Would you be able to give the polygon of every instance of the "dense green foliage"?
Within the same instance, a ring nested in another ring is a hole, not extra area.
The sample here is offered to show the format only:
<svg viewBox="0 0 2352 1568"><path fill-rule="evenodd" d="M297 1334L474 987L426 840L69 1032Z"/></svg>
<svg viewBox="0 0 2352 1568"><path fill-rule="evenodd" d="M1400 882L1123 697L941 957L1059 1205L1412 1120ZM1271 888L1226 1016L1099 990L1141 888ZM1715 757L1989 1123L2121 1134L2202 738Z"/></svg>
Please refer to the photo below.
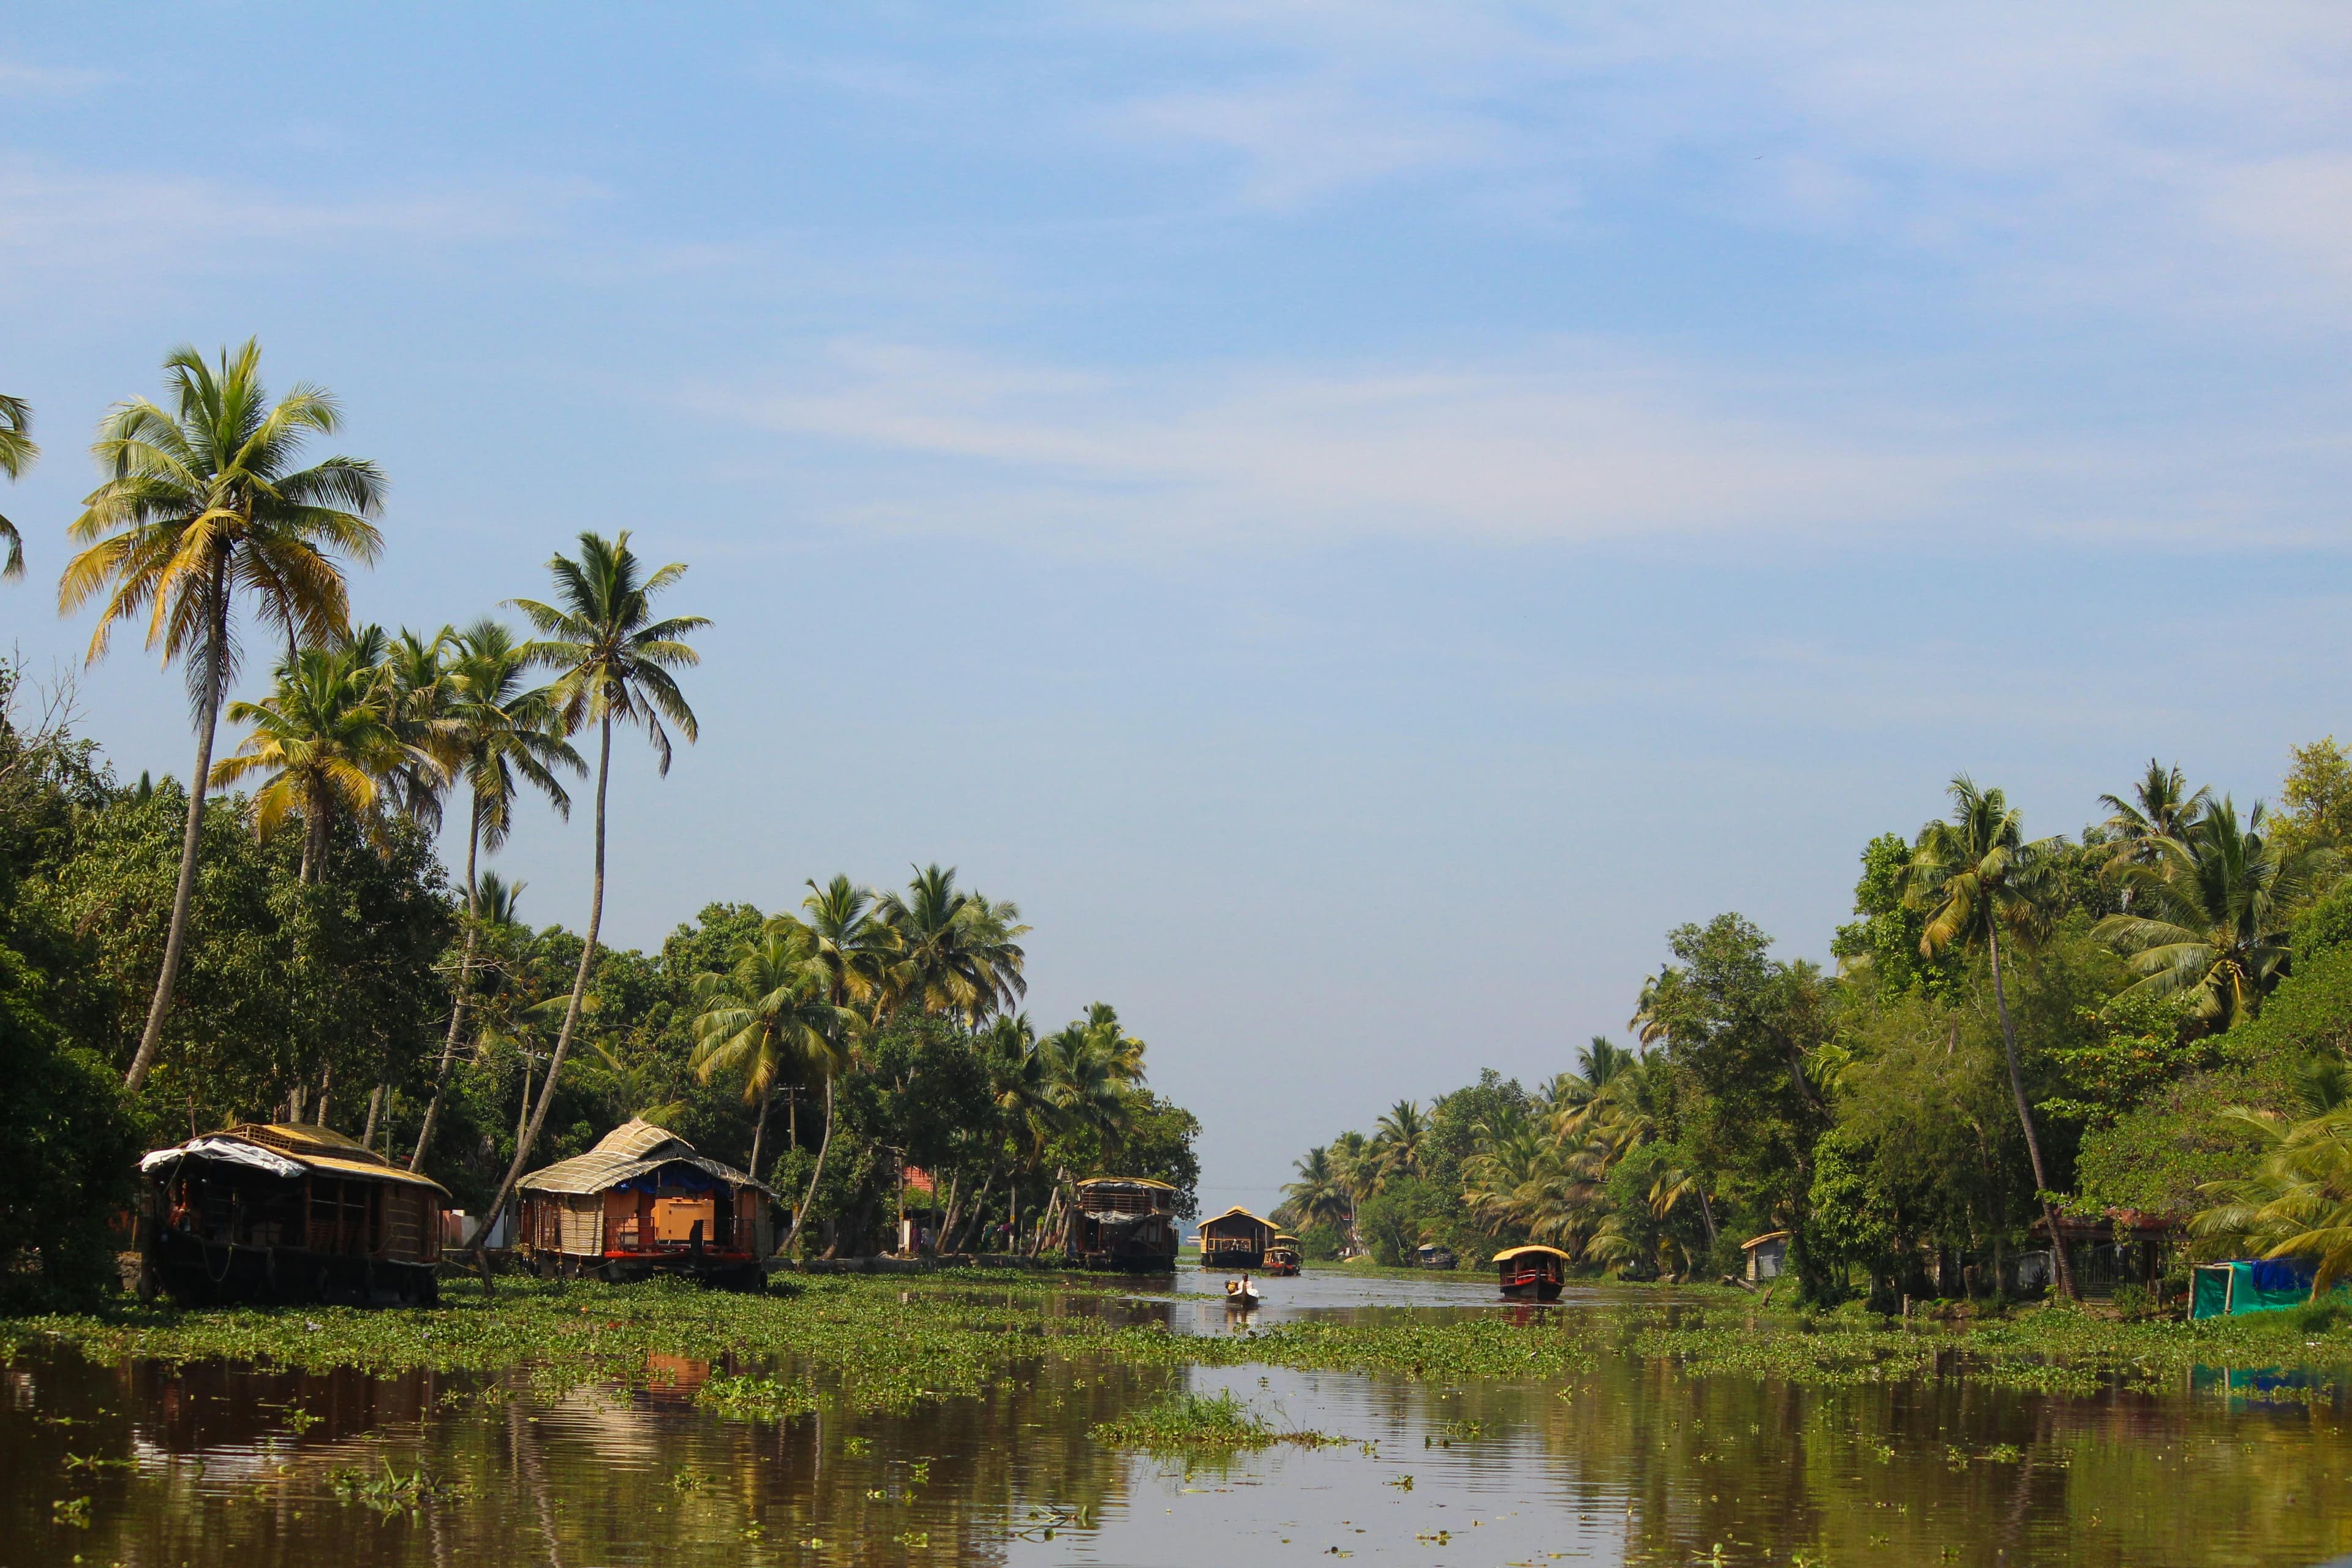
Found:
<svg viewBox="0 0 2352 1568"><path fill-rule="evenodd" d="M2176 1287L2192 1253L2262 1252L2352 1258L2352 1167L2316 1166L2352 1097L2352 888L2340 876L2352 771L2326 742L2297 751L2284 816L2239 809L2158 764L2077 839L2028 839L2000 793L1956 779L1954 818L1864 845L1852 921L1835 932L1836 974L1773 957L1769 937L1735 913L1668 933L1670 962L1639 989L1631 1050L1597 1039L1537 1093L1488 1074L1423 1108L1402 1101L1370 1136L1349 1132L1307 1153L1277 1217L1323 1231L1342 1250L1392 1266L1434 1242L1467 1258L1528 1239L1559 1247L1586 1267L1635 1278L1707 1279L1741 1270L1743 1238L1786 1230L1800 1296L1828 1302L1861 1289L1879 1302L1958 1290L1964 1264L1982 1289L1997 1289L2005 1257L2044 1247L2053 1214L2204 1219L2172 1264Z"/></svg>

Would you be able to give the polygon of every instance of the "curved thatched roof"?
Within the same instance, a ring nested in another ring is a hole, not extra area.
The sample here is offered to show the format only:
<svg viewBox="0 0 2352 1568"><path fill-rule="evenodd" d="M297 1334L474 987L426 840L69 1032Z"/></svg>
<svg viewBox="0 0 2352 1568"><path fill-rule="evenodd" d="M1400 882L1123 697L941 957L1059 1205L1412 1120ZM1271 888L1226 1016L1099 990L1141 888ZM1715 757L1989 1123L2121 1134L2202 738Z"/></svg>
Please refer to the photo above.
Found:
<svg viewBox="0 0 2352 1568"><path fill-rule="evenodd" d="M698 1154L689 1143L667 1130L634 1117L604 1136L591 1151L529 1173L518 1184L518 1191L572 1195L600 1194L627 1180L672 1163L688 1164L732 1186L749 1186L774 1197L773 1191L740 1170Z"/></svg>

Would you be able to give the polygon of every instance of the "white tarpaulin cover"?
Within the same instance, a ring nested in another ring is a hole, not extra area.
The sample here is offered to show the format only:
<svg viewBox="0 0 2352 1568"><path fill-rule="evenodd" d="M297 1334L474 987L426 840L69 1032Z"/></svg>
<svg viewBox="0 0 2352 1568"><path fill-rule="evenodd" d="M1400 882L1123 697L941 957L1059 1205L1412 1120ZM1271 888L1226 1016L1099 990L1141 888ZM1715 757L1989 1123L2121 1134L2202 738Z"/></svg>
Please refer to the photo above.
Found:
<svg viewBox="0 0 2352 1568"><path fill-rule="evenodd" d="M265 1148L240 1141L212 1137L200 1137L177 1147L152 1152L141 1159L142 1173L152 1174L167 1164L190 1156L212 1159L247 1165L279 1177L296 1177L304 1173L305 1166Z"/></svg>

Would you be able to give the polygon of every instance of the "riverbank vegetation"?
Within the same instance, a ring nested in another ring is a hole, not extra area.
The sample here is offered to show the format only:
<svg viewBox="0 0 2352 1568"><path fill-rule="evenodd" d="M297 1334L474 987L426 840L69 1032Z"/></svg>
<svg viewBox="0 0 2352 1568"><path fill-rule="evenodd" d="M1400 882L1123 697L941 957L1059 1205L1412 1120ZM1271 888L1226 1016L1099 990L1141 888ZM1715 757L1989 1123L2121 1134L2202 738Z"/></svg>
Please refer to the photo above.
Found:
<svg viewBox="0 0 2352 1568"><path fill-rule="evenodd" d="M1734 912L1669 933L1670 962L1636 987L1627 1044L1596 1037L1566 1069L1533 1089L1490 1073L1427 1104L1399 1100L1369 1134L1347 1131L1304 1154L1277 1218L1297 1226L1311 1258L1360 1252L1391 1266L1434 1244L1470 1260L1529 1239L1560 1247L1588 1270L1634 1279L1713 1279L1743 1270L1743 1240L1785 1231L1793 1294L1822 1305L1858 1291L1888 1310L1908 1297L1998 1296L2019 1289L2018 1256L2048 1249L2053 1222L2077 1244L2056 1250L2057 1289L2112 1289L2136 1308L2151 1290L2125 1244L2156 1232L2175 1242L2155 1289L2177 1302L2194 1256L2298 1256L2317 1261L2322 1286L2352 1268L2352 760L2331 738L2296 750L2276 813L2190 788L2179 769L2155 764L2077 836L2033 838L2000 791L1955 779L1950 817L1864 846L1853 921L1834 932L1835 971L1772 955L1773 939Z"/></svg>
<svg viewBox="0 0 2352 1568"><path fill-rule="evenodd" d="M342 425L335 398L308 383L273 399L251 342L211 358L184 348L165 361L163 400L129 399L106 416L92 449L100 480L75 520L58 605L99 608L92 659L127 626L185 678L195 733L189 780L120 777L85 737L69 676L38 689L0 660L0 1063L15 1091L0 1103L0 1157L28 1176L0 1193L0 1310L89 1300L115 1279L113 1231L138 1149L244 1121L283 1120L328 1125L446 1184L467 1211L487 1217L523 1171L582 1152L626 1116L646 1114L786 1194L792 1247L823 1254L882 1250L906 1214L941 1248L1036 1250L1049 1242L1066 1174L1112 1168L1169 1181L1193 1212L1195 1121L1147 1085L1144 1042L1108 1003L1059 1027L1037 1027L1022 1011L1028 931L1016 904L963 885L953 868L921 864L900 889L813 866L761 905L711 903L650 952L612 948L603 935L612 772L640 742L657 772L700 732L689 690L701 618L677 609L688 567L640 559L629 537L584 533L508 604L515 616L394 632L352 616L346 571L397 546L382 472L366 459L307 451ZM578 824L593 876L583 921L565 926L489 866L521 811L544 808ZM0 398L0 472L30 463L29 409ZM236 681L257 664L261 693L236 700ZM14 568L23 521L0 532Z"/></svg>

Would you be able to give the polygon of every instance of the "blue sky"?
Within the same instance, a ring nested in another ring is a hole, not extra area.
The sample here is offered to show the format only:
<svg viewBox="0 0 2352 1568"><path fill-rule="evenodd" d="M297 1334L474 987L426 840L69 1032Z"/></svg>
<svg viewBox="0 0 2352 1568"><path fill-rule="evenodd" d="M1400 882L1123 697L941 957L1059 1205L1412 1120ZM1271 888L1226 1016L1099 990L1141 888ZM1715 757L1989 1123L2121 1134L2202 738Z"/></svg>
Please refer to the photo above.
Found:
<svg viewBox="0 0 2352 1568"><path fill-rule="evenodd" d="M29 581L0 590L5 633L37 672L75 667L90 627L50 612L90 426L112 400L153 392L164 351L261 336L274 382L323 381L394 484L385 560L355 584L362 615L432 627L541 587L544 558L581 528L634 529L646 553L692 563L675 606L715 617L691 690L706 729L665 782L635 753L618 771L611 935L646 945L712 898L789 906L806 876L887 881L935 858L1030 916L1034 1016L1049 1026L1104 997L1150 1042L1153 1080L1204 1118L1205 1201L1265 1203L1303 1146L1493 1066L1537 1080L1623 1020L1671 926L1734 908L1821 959L1868 836L1918 825L1958 768L2009 787L2039 831L2074 830L2153 752L2243 798L2273 793L2290 745L2341 728L2352 226L2352 18L2337 6L1414 6L1250 5L760 9L47 7L12 18L0 78L0 388L32 399L46 459L0 500L28 534ZM179 688L127 642L80 684L87 725L124 769L185 772L190 746ZM586 834L535 819L504 857L537 920L584 917Z"/></svg>

